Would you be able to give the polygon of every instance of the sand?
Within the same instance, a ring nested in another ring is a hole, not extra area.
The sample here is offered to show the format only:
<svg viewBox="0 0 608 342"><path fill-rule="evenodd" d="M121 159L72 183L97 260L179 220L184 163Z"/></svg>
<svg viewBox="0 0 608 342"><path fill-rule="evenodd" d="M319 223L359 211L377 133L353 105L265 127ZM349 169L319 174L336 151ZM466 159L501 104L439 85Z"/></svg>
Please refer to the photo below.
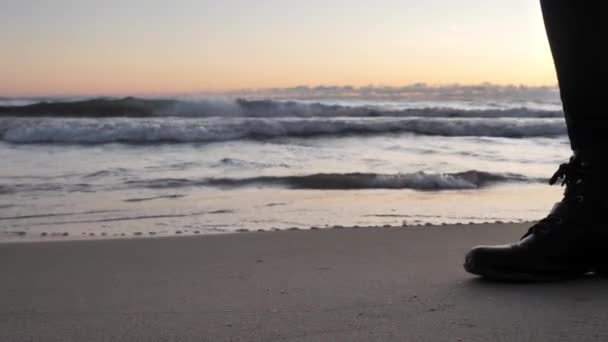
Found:
<svg viewBox="0 0 608 342"><path fill-rule="evenodd" d="M485 282L465 273L461 266L464 254L474 244L507 242L520 235L526 228L516 223L460 226L343 229L254 233L178 238L0 244L0 341L362 341L608 341L608 279L593 277L562 283L523 285Z"/></svg>

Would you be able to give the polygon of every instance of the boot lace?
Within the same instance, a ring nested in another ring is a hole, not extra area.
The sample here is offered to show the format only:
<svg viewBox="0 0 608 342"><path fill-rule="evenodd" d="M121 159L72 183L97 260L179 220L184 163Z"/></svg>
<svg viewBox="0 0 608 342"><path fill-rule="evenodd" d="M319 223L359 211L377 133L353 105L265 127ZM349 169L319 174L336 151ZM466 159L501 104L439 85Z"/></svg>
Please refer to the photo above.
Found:
<svg viewBox="0 0 608 342"><path fill-rule="evenodd" d="M561 179L561 186L567 186L564 195L565 199L574 198L578 203L583 202L584 198L582 194L581 187L583 183L582 175L585 171L580 168L575 166L573 159L568 163L564 163L560 165L558 169L552 177L549 182L550 185L554 185ZM542 219L530 228L523 238L524 238L532 234L545 234L562 224L564 220L561 216L552 213ZM584 168L587 164L581 162L581 166Z"/></svg>
<svg viewBox="0 0 608 342"><path fill-rule="evenodd" d="M549 184L552 185L556 184L558 180L562 179L562 186L566 184L567 184L567 182L575 177L573 168L571 167L570 163L564 163L560 165L558 169L550 179Z"/></svg>

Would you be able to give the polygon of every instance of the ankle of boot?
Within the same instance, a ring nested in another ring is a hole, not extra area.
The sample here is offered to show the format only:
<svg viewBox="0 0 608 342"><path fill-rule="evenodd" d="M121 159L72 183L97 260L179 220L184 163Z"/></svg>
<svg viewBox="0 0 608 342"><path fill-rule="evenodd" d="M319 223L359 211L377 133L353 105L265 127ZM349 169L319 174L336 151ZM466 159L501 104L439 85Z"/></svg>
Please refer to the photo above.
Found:
<svg viewBox="0 0 608 342"><path fill-rule="evenodd" d="M575 150L571 160L574 164L575 167L580 167L594 173L606 175L606 178L608 178L608 160L606 151L584 150Z"/></svg>

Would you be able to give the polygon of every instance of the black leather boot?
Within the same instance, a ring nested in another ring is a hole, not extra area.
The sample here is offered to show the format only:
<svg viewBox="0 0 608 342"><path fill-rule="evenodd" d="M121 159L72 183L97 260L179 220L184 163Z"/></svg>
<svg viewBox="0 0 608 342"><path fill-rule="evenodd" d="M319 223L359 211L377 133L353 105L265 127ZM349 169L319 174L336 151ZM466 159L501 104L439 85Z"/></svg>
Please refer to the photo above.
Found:
<svg viewBox="0 0 608 342"><path fill-rule="evenodd" d="M566 188L562 201L556 204L548 216L532 226L519 242L505 245L475 247L467 254L464 266L467 272L494 280L523 282L530 281L550 281L578 277L590 272L603 270L607 264L604 249L608 249L608 227L604 227L605 214L608 210L607 173L606 161L590 158L580 153L576 153L567 164L562 164L550 181L552 185L561 179Z"/></svg>

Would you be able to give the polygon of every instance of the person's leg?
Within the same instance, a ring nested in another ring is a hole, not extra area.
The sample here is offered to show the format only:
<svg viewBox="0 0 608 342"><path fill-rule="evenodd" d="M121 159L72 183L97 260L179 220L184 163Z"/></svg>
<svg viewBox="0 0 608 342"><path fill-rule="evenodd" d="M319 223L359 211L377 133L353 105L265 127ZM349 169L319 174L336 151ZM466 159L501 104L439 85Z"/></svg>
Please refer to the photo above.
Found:
<svg viewBox="0 0 608 342"><path fill-rule="evenodd" d="M602 226L605 212L608 207L608 117L603 105L604 98L608 99L604 89L608 87L606 27L608 20L608 5L601 0L541 0L545 24L558 76L568 131L574 155L567 164L562 164L551 180L551 185L561 178L566 188L563 200L557 203L549 215L531 227L521 240L512 244L497 246L477 246L467 254L464 267L470 273L499 280L522 281L554 280L580 276L591 271L608 271L608 253L603 251L608 244L608 229Z"/></svg>
<svg viewBox="0 0 608 342"><path fill-rule="evenodd" d="M589 150L603 150L608 147L608 108L605 103L608 98L608 94L605 90L608 86L608 2L600 0L581 1L577 0L540 0L547 33L556 68L571 146L574 151Z"/></svg>

